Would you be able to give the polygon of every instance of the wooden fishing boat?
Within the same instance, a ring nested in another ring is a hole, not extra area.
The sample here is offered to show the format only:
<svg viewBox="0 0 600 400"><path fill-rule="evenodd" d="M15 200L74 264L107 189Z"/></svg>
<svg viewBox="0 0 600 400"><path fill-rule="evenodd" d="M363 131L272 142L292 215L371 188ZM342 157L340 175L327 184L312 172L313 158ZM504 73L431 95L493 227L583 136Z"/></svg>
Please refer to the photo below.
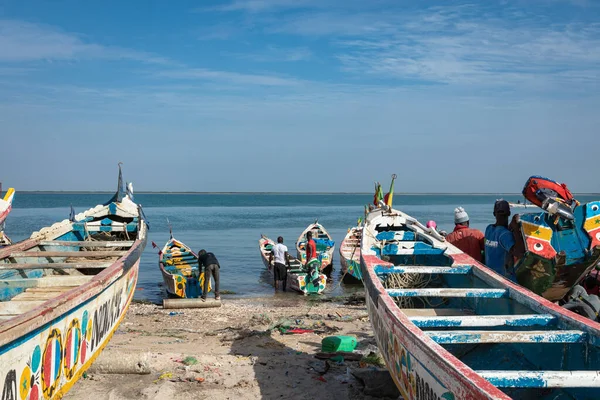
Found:
<svg viewBox="0 0 600 400"><path fill-rule="evenodd" d="M341 271L343 275L343 283L362 283L362 275L360 267L360 243L362 232L362 226L357 226L349 229L345 237L341 243L339 251L340 255Z"/></svg>
<svg viewBox="0 0 600 400"><path fill-rule="evenodd" d="M159 265L167 293L171 296L179 298L199 298L202 294L204 282L204 272L200 271L197 254L181 241L174 239L172 235L170 239L159 253ZM210 291L210 281L208 290Z"/></svg>
<svg viewBox="0 0 600 400"><path fill-rule="evenodd" d="M318 261L321 263L321 271L326 274L329 279L333 270L333 255L335 248L335 243L330 235L324 227L316 221L307 227L300 235L296 243L297 257L304 265L306 262L306 252L305 248L306 240L306 234L311 230L313 239L316 243Z"/></svg>
<svg viewBox="0 0 600 400"><path fill-rule="evenodd" d="M600 324L573 313L506 279L479 263L449 243L433 229L426 227L405 213L386 207L375 210L367 215L361 243L361 264L369 314L377 342L390 372L404 399L534 399L538 400L561 399L600 399Z"/></svg>
<svg viewBox="0 0 600 400"><path fill-rule="evenodd" d="M61 398L98 356L109 341L124 317L135 291L141 254L146 244L147 226L141 207L134 202L131 183L126 191L120 169L118 191L110 201L76 215L33 233L30 238L0 249L0 378L3 383L3 398L16 399Z"/></svg>
<svg viewBox="0 0 600 400"><path fill-rule="evenodd" d="M5 246L11 244L11 242L4 232L5 226L5 221L12 208L12 204L15 192L14 188L9 188L4 197L5 198L0 198L0 246ZM0 195L2 192L2 187L0 183Z"/></svg>
<svg viewBox="0 0 600 400"><path fill-rule="evenodd" d="M287 287L302 293L306 295L311 294L320 294L325 290L327 282L327 276L315 270L311 276L309 272L297 258L290 258L290 267L287 272ZM274 284L274 270L273 265L269 261L272 248L276 242L263 235L261 235L259 242L259 247L263 263L269 272L271 277L270 282Z"/></svg>

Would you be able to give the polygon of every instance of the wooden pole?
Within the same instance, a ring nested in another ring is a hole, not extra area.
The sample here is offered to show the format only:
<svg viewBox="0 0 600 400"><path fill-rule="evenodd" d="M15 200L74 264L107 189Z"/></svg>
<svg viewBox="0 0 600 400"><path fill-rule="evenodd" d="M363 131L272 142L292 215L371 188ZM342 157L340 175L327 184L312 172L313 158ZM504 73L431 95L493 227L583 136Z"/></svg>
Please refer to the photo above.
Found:
<svg viewBox="0 0 600 400"><path fill-rule="evenodd" d="M198 298L193 298L191 299L163 299L163 308L166 309L192 308L204 308L221 307L221 300L213 300L207 299L204 301Z"/></svg>

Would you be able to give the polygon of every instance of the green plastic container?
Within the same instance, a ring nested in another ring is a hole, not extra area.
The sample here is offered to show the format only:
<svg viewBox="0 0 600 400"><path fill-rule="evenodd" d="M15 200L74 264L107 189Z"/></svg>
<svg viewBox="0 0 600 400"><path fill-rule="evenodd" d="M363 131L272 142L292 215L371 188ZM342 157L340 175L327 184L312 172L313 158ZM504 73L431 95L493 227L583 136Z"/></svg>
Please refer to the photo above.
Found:
<svg viewBox="0 0 600 400"><path fill-rule="evenodd" d="M341 351L344 352L350 352L354 351L357 345L357 341L356 337L352 336L336 335L338 336L330 336L322 339L322 352L328 353Z"/></svg>

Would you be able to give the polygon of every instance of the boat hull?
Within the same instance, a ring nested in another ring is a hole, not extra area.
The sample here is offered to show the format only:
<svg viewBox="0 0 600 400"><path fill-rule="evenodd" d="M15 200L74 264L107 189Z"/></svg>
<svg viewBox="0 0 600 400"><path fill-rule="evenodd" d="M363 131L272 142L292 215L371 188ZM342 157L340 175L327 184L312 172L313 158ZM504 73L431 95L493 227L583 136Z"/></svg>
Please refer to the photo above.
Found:
<svg viewBox="0 0 600 400"><path fill-rule="evenodd" d="M335 244L331 236L323 226L317 222L308 226L300 235L296 243L297 258L302 264L306 264L306 251L303 245L305 241L307 232L312 231L317 234L313 234L313 239L317 240L320 239L329 241L334 244L323 250L317 249L317 256L321 265L321 271L330 277L333 270L333 256L335 249Z"/></svg>
<svg viewBox="0 0 600 400"><path fill-rule="evenodd" d="M358 227L352 227L340 245L340 257L341 271L343 275L343 279L345 283L361 283L362 279L362 274L360 266L360 237L362 229Z"/></svg>
<svg viewBox="0 0 600 400"><path fill-rule="evenodd" d="M179 298L199 298L202 294L204 283L204 272L199 272L198 258L196 254L187 246L180 241L171 238L165 245L159 255L159 266L163 279L165 290L170 297ZM171 252L175 245L178 249L175 255ZM183 254L179 250L181 247L185 250ZM164 263L172 263L168 266ZM208 290L210 293L210 282Z"/></svg>

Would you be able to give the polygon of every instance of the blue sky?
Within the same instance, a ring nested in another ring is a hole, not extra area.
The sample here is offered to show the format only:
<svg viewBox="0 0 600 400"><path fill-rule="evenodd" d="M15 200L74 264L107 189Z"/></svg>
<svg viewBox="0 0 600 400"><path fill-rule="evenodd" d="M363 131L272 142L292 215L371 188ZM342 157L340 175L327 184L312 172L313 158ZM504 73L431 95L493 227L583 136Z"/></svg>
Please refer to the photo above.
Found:
<svg viewBox="0 0 600 400"><path fill-rule="evenodd" d="M29 1L3 0L0 7L0 181L19 190L111 190L114 186L117 162L123 161L125 178L134 182L135 190L200 191L369 191L374 180L388 181L390 173L398 173L397 192L519 192L528 175L542 174L567 183L574 192L600 192L596 171L600 97L600 4L593 1L540 0L489 2L354 0L259 0L215 2L169 1Z"/></svg>

